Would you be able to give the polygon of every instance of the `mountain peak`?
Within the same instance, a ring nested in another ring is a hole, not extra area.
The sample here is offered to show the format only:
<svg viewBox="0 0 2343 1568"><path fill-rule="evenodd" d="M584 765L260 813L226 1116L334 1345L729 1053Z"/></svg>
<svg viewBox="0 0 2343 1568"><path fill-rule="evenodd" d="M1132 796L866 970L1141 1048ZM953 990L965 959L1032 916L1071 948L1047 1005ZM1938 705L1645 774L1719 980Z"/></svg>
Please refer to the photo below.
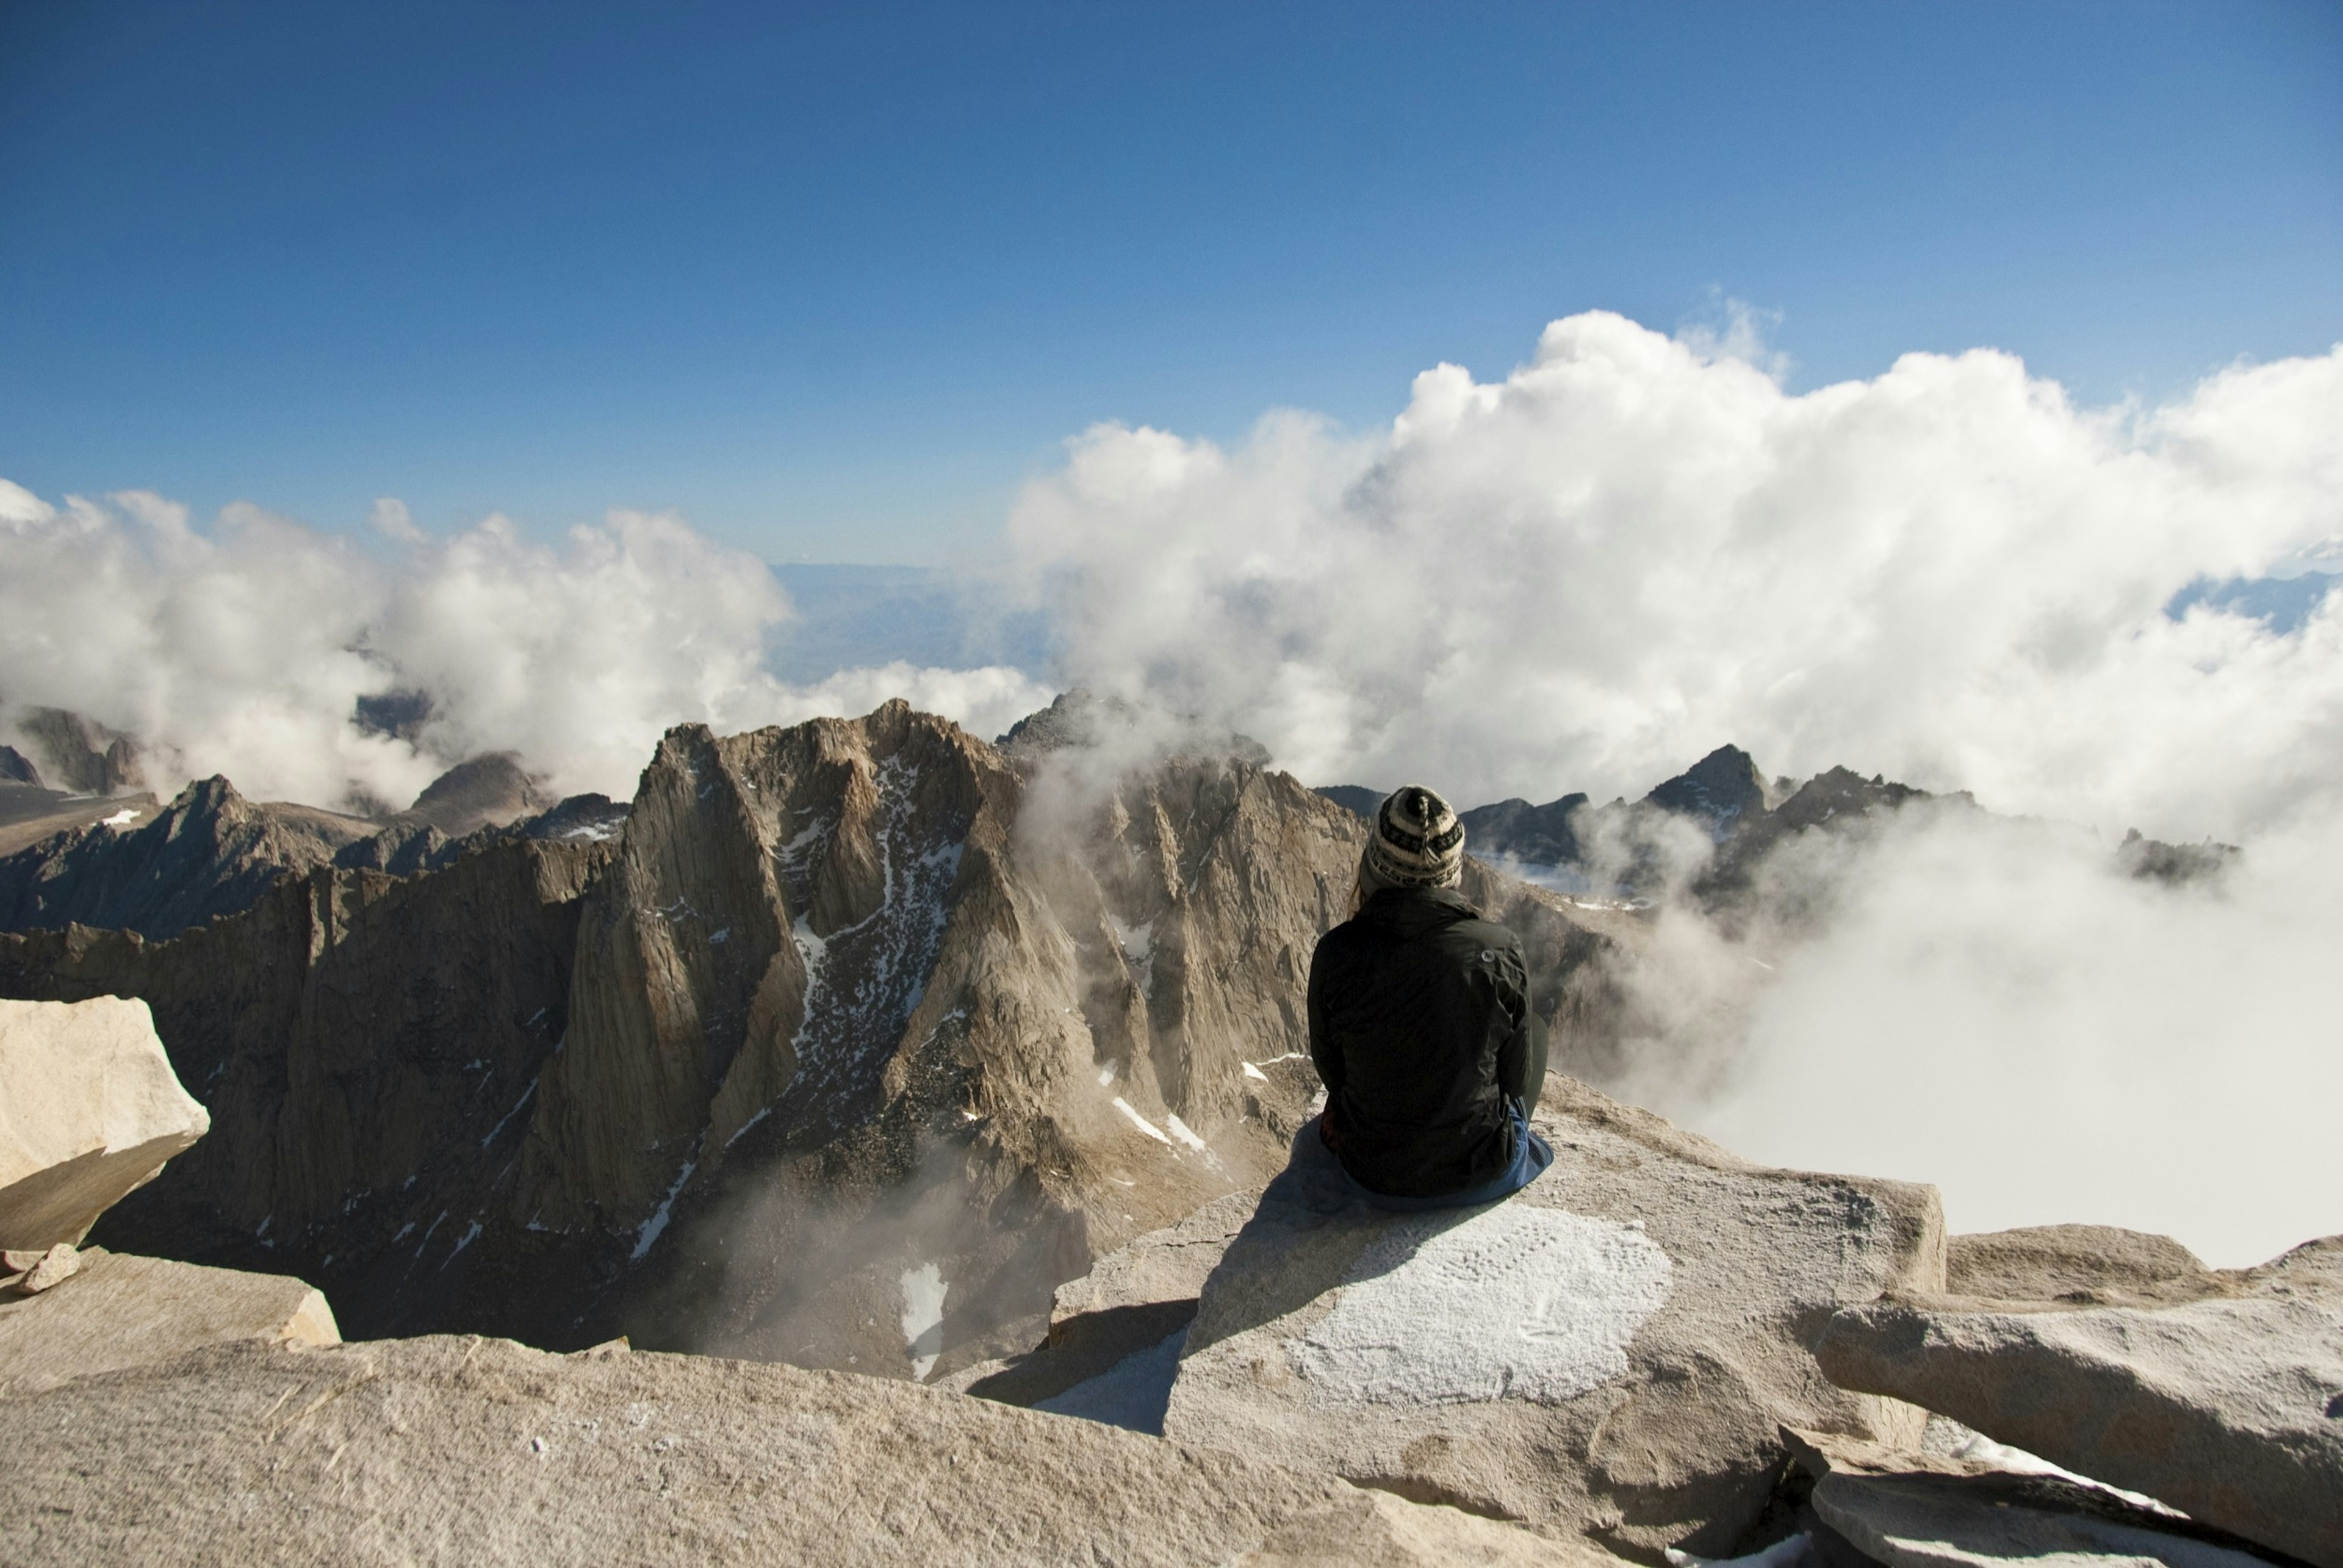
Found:
<svg viewBox="0 0 2343 1568"><path fill-rule="evenodd" d="M481 754L456 765L428 785L397 820L431 826L454 839L485 827L501 827L547 809L557 802L542 787L544 780L526 770L517 752L504 751Z"/></svg>
<svg viewBox="0 0 2343 1568"><path fill-rule="evenodd" d="M1645 798L1646 804L1702 820L1715 839L1726 837L1740 821L1761 815L1773 805L1765 781L1750 753L1728 743L1716 749L1683 773L1654 788Z"/></svg>

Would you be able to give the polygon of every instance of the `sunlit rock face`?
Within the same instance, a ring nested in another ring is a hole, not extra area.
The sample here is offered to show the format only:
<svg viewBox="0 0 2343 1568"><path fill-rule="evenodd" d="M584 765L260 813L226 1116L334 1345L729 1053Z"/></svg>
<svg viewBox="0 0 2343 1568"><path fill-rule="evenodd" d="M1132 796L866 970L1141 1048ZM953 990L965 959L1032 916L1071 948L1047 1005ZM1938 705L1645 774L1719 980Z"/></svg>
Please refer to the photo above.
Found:
<svg viewBox="0 0 2343 1568"><path fill-rule="evenodd" d="M213 1137L108 1219L102 1242L149 1252L299 1273L324 1287L353 1335L475 1329L561 1347L628 1332L640 1343L933 1375L1040 1336L1053 1287L1096 1257L1273 1171L1312 1091L1301 999L1316 938L1349 913L1363 823L1233 747L1177 739L1124 751L1001 749L896 702L869 716L719 738L698 726L670 731L644 771L630 813L601 836L488 840L426 875L324 867L272 889L252 909L160 943L87 929L0 937L0 993L31 997L144 995L182 1077L214 1112ZM1522 930L1561 1058L1600 1021L1596 956L1611 940L1554 898L1473 867L1467 891Z"/></svg>

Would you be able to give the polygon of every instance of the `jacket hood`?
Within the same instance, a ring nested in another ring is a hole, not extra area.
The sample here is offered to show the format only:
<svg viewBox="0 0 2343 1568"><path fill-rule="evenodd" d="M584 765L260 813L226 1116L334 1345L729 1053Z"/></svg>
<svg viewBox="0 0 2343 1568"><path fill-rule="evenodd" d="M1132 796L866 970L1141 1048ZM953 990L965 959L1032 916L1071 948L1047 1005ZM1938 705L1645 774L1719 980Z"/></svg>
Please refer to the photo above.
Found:
<svg viewBox="0 0 2343 1568"><path fill-rule="evenodd" d="M1403 887L1380 890L1361 910L1356 919L1363 922L1387 930L1404 939L1413 939L1454 924L1480 918L1480 911L1454 888L1429 887Z"/></svg>

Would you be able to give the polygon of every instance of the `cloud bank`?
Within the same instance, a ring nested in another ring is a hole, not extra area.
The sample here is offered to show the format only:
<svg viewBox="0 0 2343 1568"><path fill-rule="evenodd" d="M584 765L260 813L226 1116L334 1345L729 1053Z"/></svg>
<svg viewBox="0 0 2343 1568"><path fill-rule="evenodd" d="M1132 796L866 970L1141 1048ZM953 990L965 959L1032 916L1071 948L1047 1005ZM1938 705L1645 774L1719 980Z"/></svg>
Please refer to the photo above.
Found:
<svg viewBox="0 0 2343 1568"><path fill-rule="evenodd" d="M486 749L516 749L564 793L592 789L625 798L662 729L692 719L729 731L827 714L860 714L897 695L990 735L1050 699L1051 691L1015 669L870 668L842 671L812 686L780 683L765 669L767 638L789 615L789 599L760 560L713 544L673 516L615 511L600 525L572 529L558 548L532 543L501 517L442 539L418 530L396 501L377 507L373 538L329 535L247 506L230 506L208 531L191 527L185 508L143 491L55 506L0 480L0 702L72 709L143 739L150 780L166 791L186 778L224 772L250 795L335 806L367 797L401 806L450 763ZM370 732L357 721L357 699L398 691L427 693L430 714L411 739Z"/></svg>
<svg viewBox="0 0 2343 1568"><path fill-rule="evenodd" d="M1839 762L1937 789L1970 789L1994 809L2131 824L2167 835L2248 834L2343 788L2343 616L2330 601L2292 637L2204 605L2175 621L2163 609L2191 581L2278 572L2343 537L2343 353L2223 372L2170 407L2082 410L2006 354L1908 355L1881 377L1793 396L1748 362L1598 312L1554 323L1531 362L1493 385L1446 365L1423 373L1390 431L1353 440L1304 416L1272 416L1233 451L1149 428L1097 427L1073 443L1065 469L1027 489L1011 528L1028 568L1053 586L1072 672L1095 686L1227 719L1312 782L1427 780L1465 799L1637 792L1727 739L1801 777Z"/></svg>

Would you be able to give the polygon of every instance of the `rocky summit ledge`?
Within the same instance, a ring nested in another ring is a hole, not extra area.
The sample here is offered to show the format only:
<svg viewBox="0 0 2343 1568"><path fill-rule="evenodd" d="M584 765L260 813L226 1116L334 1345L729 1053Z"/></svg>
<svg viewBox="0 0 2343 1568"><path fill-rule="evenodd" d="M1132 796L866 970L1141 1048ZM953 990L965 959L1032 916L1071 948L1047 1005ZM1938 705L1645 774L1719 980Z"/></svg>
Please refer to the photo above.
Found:
<svg viewBox="0 0 2343 1568"><path fill-rule="evenodd" d="M1503 1204L1422 1215L1381 1214L1353 1200L1307 1138L1204 1285L1169 1395L1166 1436L1228 1447L1565 1534L1584 1533L1626 1553L1654 1559L1664 1547L1721 1556L1746 1539L1772 1499L1785 1462L1784 1423L1916 1446L1925 1417L1913 1407L1836 1389L1816 1369L1810 1346L1832 1312L1900 1289L1942 1289L1945 1238L1935 1190L1896 1182L1765 1169L1576 1083L1550 1083L1543 1125L1558 1158L1544 1176Z"/></svg>
<svg viewBox="0 0 2343 1568"><path fill-rule="evenodd" d="M251 1343L209 1347L165 1362L83 1379L0 1405L0 1503L9 1518L9 1561L31 1564L132 1561L695 1564L722 1563L1250 1564L1256 1568L1459 1564L1598 1567L1612 1561L1590 1545L1545 1540L1485 1519L1356 1490L1340 1480L889 1380L607 1347L563 1357L491 1339L433 1337L303 1350Z"/></svg>

